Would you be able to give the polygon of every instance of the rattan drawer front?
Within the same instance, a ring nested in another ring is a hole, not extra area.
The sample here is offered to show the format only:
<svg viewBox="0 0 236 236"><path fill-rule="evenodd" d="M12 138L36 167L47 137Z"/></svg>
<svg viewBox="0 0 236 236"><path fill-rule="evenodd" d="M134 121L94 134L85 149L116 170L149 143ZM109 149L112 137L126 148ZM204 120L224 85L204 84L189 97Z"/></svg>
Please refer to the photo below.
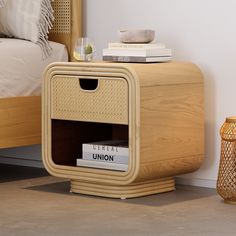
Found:
<svg viewBox="0 0 236 236"><path fill-rule="evenodd" d="M94 90L85 90L80 87L80 78L77 76L63 76L57 75L52 78L51 83L51 115L53 119L77 120L80 121L89 121L107 123L128 124L128 84L126 80L122 78L98 78L98 87ZM83 79L91 79L83 76Z"/></svg>

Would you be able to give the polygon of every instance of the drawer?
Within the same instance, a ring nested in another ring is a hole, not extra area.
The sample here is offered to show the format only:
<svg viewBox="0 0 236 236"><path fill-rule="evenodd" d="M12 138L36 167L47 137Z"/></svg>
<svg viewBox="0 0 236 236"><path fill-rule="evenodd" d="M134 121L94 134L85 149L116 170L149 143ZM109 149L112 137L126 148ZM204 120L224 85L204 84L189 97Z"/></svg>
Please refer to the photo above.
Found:
<svg viewBox="0 0 236 236"><path fill-rule="evenodd" d="M69 75L65 76L63 75L54 75L50 82L51 92L51 119L58 119L83 121L100 122L105 123L128 124L128 83L124 78L110 77L73 76Z"/></svg>

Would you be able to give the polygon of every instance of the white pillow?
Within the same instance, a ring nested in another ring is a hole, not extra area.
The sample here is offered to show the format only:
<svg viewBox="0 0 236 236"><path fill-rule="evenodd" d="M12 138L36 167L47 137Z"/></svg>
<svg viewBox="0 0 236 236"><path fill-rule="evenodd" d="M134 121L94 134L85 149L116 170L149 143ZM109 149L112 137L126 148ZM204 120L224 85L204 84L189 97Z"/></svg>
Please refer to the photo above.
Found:
<svg viewBox="0 0 236 236"><path fill-rule="evenodd" d="M43 56L46 57L50 54L51 49L48 40L48 36L49 30L52 26L53 16L53 10L51 4L51 0L5 0L4 6L0 10L0 34L3 34L9 37L12 37L29 40L37 44L42 48L43 52Z"/></svg>

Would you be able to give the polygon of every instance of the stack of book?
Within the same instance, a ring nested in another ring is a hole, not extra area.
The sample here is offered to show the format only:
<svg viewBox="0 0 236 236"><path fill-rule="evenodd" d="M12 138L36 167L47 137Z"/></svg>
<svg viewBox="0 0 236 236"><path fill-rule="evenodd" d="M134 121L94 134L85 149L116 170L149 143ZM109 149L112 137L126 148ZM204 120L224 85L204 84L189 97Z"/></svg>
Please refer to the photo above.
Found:
<svg viewBox="0 0 236 236"><path fill-rule="evenodd" d="M107 48L103 49L103 60L105 61L122 62L160 62L170 61L172 57L172 53L171 49L165 47L165 44L161 43L109 43Z"/></svg>
<svg viewBox="0 0 236 236"><path fill-rule="evenodd" d="M82 159L77 159L77 166L89 167L106 169L122 171L127 171L128 167L128 158L129 154L128 145L127 141L119 140L107 140L109 141L105 141L89 143L82 144Z"/></svg>

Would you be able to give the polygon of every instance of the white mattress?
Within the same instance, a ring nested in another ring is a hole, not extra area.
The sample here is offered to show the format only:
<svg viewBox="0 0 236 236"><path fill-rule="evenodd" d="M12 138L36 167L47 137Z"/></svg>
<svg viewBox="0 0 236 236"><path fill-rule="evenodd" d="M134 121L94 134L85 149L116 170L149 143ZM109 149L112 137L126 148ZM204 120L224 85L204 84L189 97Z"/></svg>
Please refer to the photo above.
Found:
<svg viewBox="0 0 236 236"><path fill-rule="evenodd" d="M45 59L42 58L42 52L38 45L31 42L25 40L0 38L0 98L5 97L23 96L36 95L40 95L41 91L41 87L42 75L45 68L49 64L56 61L68 61L68 56L67 51L65 46L61 44L53 42L49 42L52 48L52 54L49 58Z"/></svg>

